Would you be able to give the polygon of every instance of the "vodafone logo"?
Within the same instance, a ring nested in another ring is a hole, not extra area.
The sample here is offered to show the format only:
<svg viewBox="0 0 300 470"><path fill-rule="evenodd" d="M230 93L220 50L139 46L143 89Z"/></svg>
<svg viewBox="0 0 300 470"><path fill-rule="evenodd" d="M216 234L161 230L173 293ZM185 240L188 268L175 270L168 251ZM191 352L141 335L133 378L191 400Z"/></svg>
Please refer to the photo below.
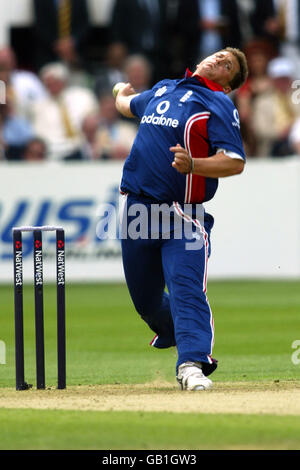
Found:
<svg viewBox="0 0 300 470"><path fill-rule="evenodd" d="M170 102L166 100L164 100L159 103L156 108L156 112L158 116L153 113L150 115L144 115L141 121L141 124L151 124L157 126L161 126L177 128L179 124L179 121L170 117L165 117L164 114L169 110L170 106Z"/></svg>
<svg viewBox="0 0 300 470"><path fill-rule="evenodd" d="M159 103L156 109L157 113L159 114L163 114L167 112L170 106L170 102L168 101L163 101Z"/></svg>
<svg viewBox="0 0 300 470"><path fill-rule="evenodd" d="M233 116L235 120L232 124L235 128L236 127L240 128L240 122L239 115L237 110L236 108L233 112Z"/></svg>

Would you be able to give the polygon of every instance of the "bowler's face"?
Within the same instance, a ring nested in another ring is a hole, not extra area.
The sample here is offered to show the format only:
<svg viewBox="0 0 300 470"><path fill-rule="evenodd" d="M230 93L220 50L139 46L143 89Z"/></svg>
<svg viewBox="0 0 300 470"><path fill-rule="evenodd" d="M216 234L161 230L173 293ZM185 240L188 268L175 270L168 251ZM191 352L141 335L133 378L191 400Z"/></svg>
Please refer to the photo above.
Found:
<svg viewBox="0 0 300 470"><path fill-rule="evenodd" d="M195 73L217 83L223 87L225 92L229 92L228 87L230 88L229 83L235 75L240 69L238 61L234 55L230 52L226 51L220 51L203 60L202 62L197 65Z"/></svg>

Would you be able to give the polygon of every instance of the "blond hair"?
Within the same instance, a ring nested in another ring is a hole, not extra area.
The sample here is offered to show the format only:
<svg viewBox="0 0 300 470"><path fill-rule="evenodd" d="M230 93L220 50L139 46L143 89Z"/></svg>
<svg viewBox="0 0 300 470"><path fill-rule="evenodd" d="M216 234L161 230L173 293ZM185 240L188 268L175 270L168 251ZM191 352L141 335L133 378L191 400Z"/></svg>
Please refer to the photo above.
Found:
<svg viewBox="0 0 300 470"><path fill-rule="evenodd" d="M246 80L248 75L248 66L246 57L244 53L239 49L237 48L227 47L223 49L223 50L232 54L237 60L239 64L240 69L239 70L232 79L229 83L230 86L232 90L236 89L242 86Z"/></svg>

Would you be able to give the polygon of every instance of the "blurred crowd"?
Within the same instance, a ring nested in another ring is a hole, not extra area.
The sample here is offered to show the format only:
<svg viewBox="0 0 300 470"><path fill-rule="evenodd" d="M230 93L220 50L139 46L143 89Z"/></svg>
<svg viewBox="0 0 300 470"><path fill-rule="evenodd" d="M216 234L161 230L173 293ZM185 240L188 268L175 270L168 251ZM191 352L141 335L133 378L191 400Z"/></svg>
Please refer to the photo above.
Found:
<svg viewBox="0 0 300 470"><path fill-rule="evenodd" d="M248 58L249 76L243 87L230 95L239 110L242 136L248 157L283 157L293 154L300 154L300 0L114 0L107 32L107 42L101 49L104 53L89 59L89 33L92 27L87 0L32 0L35 38L31 69L20 70L14 49L8 46L0 47L0 80L5 83L6 98L0 106L0 159L33 161L54 160L123 160L128 155L137 131L138 121L123 118L116 111L111 91L114 84L120 81L131 82L137 93L147 89L160 79L182 77L186 68L193 69L201 59L221 48L228 46L241 48Z"/></svg>

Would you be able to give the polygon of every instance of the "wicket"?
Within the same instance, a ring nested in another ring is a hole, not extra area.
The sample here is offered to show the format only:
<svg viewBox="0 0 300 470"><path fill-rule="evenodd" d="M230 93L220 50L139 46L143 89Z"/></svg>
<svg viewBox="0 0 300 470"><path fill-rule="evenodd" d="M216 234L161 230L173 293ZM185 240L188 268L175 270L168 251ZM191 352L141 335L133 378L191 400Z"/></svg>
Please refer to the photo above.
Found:
<svg viewBox="0 0 300 470"><path fill-rule="evenodd" d="M16 390L27 390L29 387L25 380L24 365L24 338L23 315L23 262L22 239L22 232L33 232L33 251L34 273L35 317L36 361L36 385L37 389L45 389L45 360L44 337L44 317L43 294L43 271L42 232L56 231L56 275L57 297L57 345L58 389L66 389L66 341L65 318L65 235L63 227L43 226L39 227L25 226L13 228L14 277L15 324L15 352L16 374Z"/></svg>

